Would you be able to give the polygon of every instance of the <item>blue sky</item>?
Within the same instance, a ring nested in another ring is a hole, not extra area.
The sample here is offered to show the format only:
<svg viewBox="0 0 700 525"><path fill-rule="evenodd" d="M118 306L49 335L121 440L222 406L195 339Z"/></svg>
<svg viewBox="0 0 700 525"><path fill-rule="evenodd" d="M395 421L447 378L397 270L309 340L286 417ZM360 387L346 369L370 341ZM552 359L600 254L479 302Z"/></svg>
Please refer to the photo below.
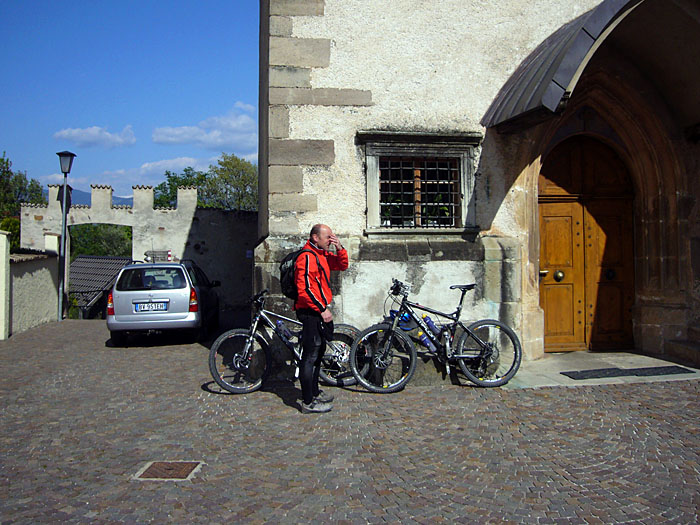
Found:
<svg viewBox="0 0 700 525"><path fill-rule="evenodd" d="M0 62L4 69L0 85L0 153L4 150L14 167L44 184L63 183L56 152L67 150L77 154L68 182L75 188L89 192L91 184L112 185L115 196L130 196L134 185L156 185L163 181L165 170L180 172L187 166L205 170L225 151L257 163L258 41L259 11L258 0L63 0L0 0Z"/></svg>

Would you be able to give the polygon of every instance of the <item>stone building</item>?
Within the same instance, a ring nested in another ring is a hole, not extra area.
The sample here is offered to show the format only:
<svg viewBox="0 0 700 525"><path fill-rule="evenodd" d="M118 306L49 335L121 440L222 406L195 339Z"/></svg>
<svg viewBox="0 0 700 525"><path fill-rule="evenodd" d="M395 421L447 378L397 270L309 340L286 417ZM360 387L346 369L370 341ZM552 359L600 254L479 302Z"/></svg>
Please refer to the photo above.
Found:
<svg viewBox="0 0 700 525"><path fill-rule="evenodd" d="M278 290L277 265L283 254L301 242L315 222L329 223L350 250L351 268L335 278L336 315L363 328L381 318L392 276L412 283L416 300L449 311L460 297L448 285L477 282L476 292L465 304L469 318L497 317L517 328L528 360L550 351L617 348L693 359L700 337L700 224L699 220L700 100L693 91L700 75L700 4L694 0L549 0L545 1L419 0L261 0L260 85L260 243L255 251L256 287Z"/></svg>

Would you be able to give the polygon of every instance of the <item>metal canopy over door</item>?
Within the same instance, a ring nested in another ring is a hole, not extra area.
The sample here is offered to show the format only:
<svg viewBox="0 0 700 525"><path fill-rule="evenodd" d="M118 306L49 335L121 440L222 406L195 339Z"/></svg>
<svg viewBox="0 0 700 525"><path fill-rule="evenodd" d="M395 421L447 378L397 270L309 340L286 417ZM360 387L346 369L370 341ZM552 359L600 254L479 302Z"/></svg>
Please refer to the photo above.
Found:
<svg viewBox="0 0 700 525"><path fill-rule="evenodd" d="M545 351L552 352L591 349L595 350L633 348L631 312L634 301L633 230L631 183L625 166L613 150L599 141L581 135L565 141L553 149L544 161L539 180L540 254L540 302L545 318Z"/></svg>

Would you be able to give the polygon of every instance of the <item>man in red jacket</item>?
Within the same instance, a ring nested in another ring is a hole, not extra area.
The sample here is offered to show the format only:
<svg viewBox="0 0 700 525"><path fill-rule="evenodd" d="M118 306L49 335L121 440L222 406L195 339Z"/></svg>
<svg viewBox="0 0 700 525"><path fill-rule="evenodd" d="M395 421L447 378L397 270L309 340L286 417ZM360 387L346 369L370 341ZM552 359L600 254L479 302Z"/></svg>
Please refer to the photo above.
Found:
<svg viewBox="0 0 700 525"><path fill-rule="evenodd" d="M302 323L302 355L299 374L303 397L302 413L312 413L327 412L331 410L334 396L319 389L319 372L327 341L333 336L333 316L329 308L333 298L330 286L330 270L343 271L348 268L348 254L328 225L316 224L311 230L309 239L303 248L312 252L303 252L297 257L295 267L295 279L298 295L294 307L297 317ZM335 253L329 251L332 245L335 249Z"/></svg>

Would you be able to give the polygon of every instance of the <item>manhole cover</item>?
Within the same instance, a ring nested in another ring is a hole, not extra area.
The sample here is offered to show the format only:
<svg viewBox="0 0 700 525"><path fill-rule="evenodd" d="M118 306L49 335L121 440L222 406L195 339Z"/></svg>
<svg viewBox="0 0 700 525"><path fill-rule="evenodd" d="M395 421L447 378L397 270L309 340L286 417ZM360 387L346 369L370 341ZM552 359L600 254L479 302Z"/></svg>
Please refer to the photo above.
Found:
<svg viewBox="0 0 700 525"><path fill-rule="evenodd" d="M134 479L143 480L168 480L175 481L191 479L197 471L201 468L202 462L194 461L153 461L146 464L134 477Z"/></svg>

